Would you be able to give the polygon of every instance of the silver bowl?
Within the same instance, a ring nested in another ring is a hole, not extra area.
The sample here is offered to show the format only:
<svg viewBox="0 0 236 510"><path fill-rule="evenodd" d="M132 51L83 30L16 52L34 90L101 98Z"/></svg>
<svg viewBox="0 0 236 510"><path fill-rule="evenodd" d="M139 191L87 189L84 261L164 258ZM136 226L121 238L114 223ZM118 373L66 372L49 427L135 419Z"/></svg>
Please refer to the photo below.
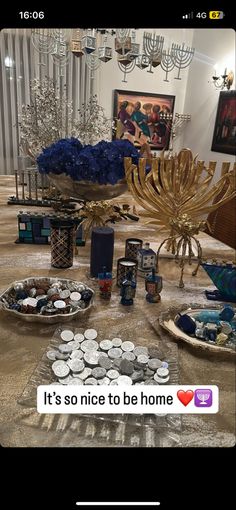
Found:
<svg viewBox="0 0 236 510"><path fill-rule="evenodd" d="M62 194L72 198L76 198L82 200L92 201L107 200L112 199L124 193L128 188L127 183L125 178L119 181L114 185L108 184L102 185L88 181L75 181L69 176L64 173L58 174L49 173L48 177L53 184Z"/></svg>
<svg viewBox="0 0 236 510"><path fill-rule="evenodd" d="M59 322L67 322L77 317L82 314L86 313L91 307L93 303L94 297L94 290L90 288L82 282L77 282L77 281L68 279L52 278L44 277L46 278L35 277L19 280L12 283L0 296L0 310L5 311L14 316L14 315L23 320L27 322L37 322L42 323L53 324ZM79 308L71 313L65 314L56 314L52 316L43 315L39 314L25 314L18 311L10 309L7 305L6 299L13 289L16 283L22 283L25 285L31 284L35 282L39 283L40 281L47 282L51 284L60 282L66 286L75 284L77 285L81 283L84 285L86 290L88 289L92 291L93 295L90 301L88 306L84 309Z"/></svg>

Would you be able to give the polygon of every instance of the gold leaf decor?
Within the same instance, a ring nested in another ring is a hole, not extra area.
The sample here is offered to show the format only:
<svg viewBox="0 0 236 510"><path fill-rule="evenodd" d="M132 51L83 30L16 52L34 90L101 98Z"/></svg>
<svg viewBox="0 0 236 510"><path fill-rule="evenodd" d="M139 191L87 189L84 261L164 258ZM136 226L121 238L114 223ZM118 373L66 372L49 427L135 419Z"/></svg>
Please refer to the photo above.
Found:
<svg viewBox="0 0 236 510"><path fill-rule="evenodd" d="M212 181L216 168L216 162L211 161L207 167L203 161L197 160L197 155L194 159L190 149L182 149L179 154L171 157L165 157L163 151L160 157L151 159L151 170L146 174L147 159L140 157L138 166L133 164L131 158L124 158L126 177L129 189L138 203L145 211L139 213L148 219L147 223L151 223L168 232L167 237L161 244L157 253L157 272L160 249L166 243L167 249L172 251L181 269L179 286L184 287L183 278L184 266L187 260L191 266L193 256L192 243L197 245L197 266L192 275L196 275L201 262L202 252L200 244L195 236L206 227L206 221L203 217L221 206L236 195L235 188L235 169L224 174L213 186ZM220 200L216 198L225 186L225 191Z"/></svg>

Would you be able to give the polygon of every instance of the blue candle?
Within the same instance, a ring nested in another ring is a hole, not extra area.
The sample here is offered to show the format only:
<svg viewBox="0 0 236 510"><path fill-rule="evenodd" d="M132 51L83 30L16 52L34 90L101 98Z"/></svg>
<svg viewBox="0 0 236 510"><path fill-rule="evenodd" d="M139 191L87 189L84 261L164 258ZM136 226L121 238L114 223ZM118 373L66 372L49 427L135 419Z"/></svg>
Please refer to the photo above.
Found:
<svg viewBox="0 0 236 510"><path fill-rule="evenodd" d="M106 266L106 272L112 272L113 257L114 247L114 230L109 227L95 227L92 229L91 242L90 270L91 277L98 277L98 273L102 272L104 266Z"/></svg>

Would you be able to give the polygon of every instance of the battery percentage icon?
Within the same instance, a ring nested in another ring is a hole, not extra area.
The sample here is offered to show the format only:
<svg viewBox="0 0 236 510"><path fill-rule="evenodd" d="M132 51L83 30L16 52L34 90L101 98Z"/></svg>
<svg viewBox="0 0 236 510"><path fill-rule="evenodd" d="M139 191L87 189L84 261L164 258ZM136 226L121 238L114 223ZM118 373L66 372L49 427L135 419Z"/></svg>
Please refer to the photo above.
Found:
<svg viewBox="0 0 236 510"><path fill-rule="evenodd" d="M212 19L223 19L223 18L225 15L223 11L210 11L209 14L209 18Z"/></svg>

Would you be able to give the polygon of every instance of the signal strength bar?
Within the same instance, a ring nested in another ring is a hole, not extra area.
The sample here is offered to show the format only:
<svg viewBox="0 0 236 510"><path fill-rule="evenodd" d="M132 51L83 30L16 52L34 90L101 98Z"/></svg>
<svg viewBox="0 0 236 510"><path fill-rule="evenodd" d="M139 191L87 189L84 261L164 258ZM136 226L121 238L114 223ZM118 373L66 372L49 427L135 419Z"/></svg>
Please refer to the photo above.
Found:
<svg viewBox="0 0 236 510"><path fill-rule="evenodd" d="M183 19L189 19L187 18L193 19L194 15L194 13L192 12L190 13L189 13L185 15L182 16Z"/></svg>

